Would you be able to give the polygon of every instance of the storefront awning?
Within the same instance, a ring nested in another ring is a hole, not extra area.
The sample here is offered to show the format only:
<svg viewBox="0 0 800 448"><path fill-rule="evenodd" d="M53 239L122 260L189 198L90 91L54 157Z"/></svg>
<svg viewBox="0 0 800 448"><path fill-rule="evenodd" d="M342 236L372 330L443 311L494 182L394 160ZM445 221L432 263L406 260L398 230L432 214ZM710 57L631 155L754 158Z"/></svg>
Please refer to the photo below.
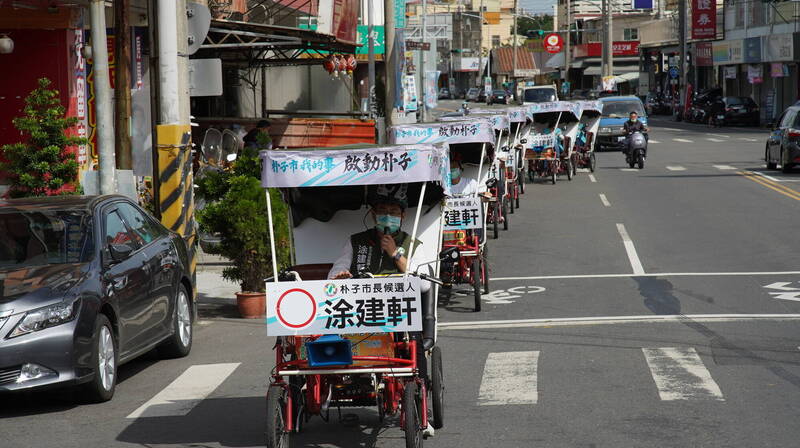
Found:
<svg viewBox="0 0 800 448"><path fill-rule="evenodd" d="M621 75L629 73L636 73L638 78L639 68L638 62L631 65L619 64L615 61L613 68L613 75ZM602 67L599 65L595 66L591 66L585 69L583 73L584 76L600 76L602 73Z"/></svg>
<svg viewBox="0 0 800 448"><path fill-rule="evenodd" d="M617 76L614 77L614 81L618 84L633 81L635 80L638 81L640 72L639 74L638 70L637 72L633 72L625 73L621 75Z"/></svg>
<svg viewBox="0 0 800 448"><path fill-rule="evenodd" d="M338 40L333 36L316 32L312 30L256 23L213 19L207 37L198 52L198 57L217 57L229 64L239 64L250 67L259 66L302 65L319 64L323 63L323 58L308 58L309 54L327 55L327 53L355 53L356 45Z"/></svg>
<svg viewBox="0 0 800 448"><path fill-rule="evenodd" d="M565 56L563 52L552 55L549 60L546 62L545 66L549 68L557 68L565 66Z"/></svg>

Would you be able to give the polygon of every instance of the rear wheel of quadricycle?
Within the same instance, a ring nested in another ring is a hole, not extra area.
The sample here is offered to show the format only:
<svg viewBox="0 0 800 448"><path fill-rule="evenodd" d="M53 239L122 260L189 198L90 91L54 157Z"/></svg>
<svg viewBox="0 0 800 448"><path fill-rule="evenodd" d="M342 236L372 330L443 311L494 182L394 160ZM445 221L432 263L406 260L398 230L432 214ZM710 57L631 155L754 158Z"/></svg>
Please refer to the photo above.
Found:
<svg viewBox="0 0 800 448"><path fill-rule="evenodd" d="M575 154L573 157L572 162L572 169L573 177L577 175L578 159L579 155Z"/></svg>
<svg viewBox="0 0 800 448"><path fill-rule="evenodd" d="M558 166L554 164L556 163L551 163L550 169L551 173L551 182L554 186L556 184L557 178Z"/></svg>
<svg viewBox="0 0 800 448"><path fill-rule="evenodd" d="M404 388L402 400L402 405L404 416L403 429L405 433L406 448L420 448L423 444L422 430L420 425L420 416L418 402L417 386L415 382L408 381Z"/></svg>
<svg viewBox="0 0 800 448"><path fill-rule="evenodd" d="M278 386L273 386L269 388L267 395L267 404L266 415L267 419L266 438L266 448L288 448L290 443L290 434L286 430L286 421L284 413L287 396L285 388Z"/></svg>
<svg viewBox="0 0 800 448"><path fill-rule="evenodd" d="M488 245L484 246L484 247L481 259L481 280L483 287L483 294L489 294L489 279L488 256Z"/></svg>
<svg viewBox="0 0 800 448"><path fill-rule="evenodd" d="M595 172L596 166L596 157L594 152L591 152L589 158L589 168L592 173Z"/></svg>
<svg viewBox="0 0 800 448"><path fill-rule="evenodd" d="M431 353L431 362L430 364L431 378L432 412L433 414L432 425L434 429L441 429L444 425L444 399L445 389L443 377L443 370L441 350L439 346L434 346Z"/></svg>
<svg viewBox="0 0 800 448"><path fill-rule="evenodd" d="M482 265L481 261L479 257L475 257L472 264L472 268L471 272L474 294L474 308L476 312L481 311L481 289Z"/></svg>
<svg viewBox="0 0 800 448"><path fill-rule="evenodd" d="M637 157L637 164L639 169L643 169L644 167L644 154L641 152L640 151Z"/></svg>
<svg viewBox="0 0 800 448"><path fill-rule="evenodd" d="M521 170L518 176L518 182L520 191L520 195L525 193L525 180L524 182L525 176L525 170ZM527 172L530 173L530 171Z"/></svg>
<svg viewBox="0 0 800 448"><path fill-rule="evenodd" d="M513 184L512 184L509 191L509 209L511 214L514 214L515 210L515 207L513 197L514 196L513 192L515 191L514 186Z"/></svg>
<svg viewBox="0 0 800 448"><path fill-rule="evenodd" d="M497 239L499 236L499 213L500 209L499 204L499 200L492 203L493 211L493 239Z"/></svg>
<svg viewBox="0 0 800 448"><path fill-rule="evenodd" d="M527 173L528 181L532 184L535 180L535 166L532 160L530 164L529 162Z"/></svg>
<svg viewBox="0 0 800 448"><path fill-rule="evenodd" d="M569 158L565 163L566 165L566 172L568 180L571 181L573 177L573 173L572 162Z"/></svg>
<svg viewBox="0 0 800 448"><path fill-rule="evenodd" d="M502 201L502 208L503 226L503 230L508 230L509 226L509 217L507 211L508 213L508 204L510 201L508 197L504 197Z"/></svg>

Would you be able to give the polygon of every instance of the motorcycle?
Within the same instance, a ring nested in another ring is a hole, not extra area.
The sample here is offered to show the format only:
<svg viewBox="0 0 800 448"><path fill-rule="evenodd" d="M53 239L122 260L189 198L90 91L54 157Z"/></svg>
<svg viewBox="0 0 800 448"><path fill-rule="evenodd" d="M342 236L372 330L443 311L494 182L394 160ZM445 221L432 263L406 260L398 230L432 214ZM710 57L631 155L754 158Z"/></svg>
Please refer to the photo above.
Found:
<svg viewBox="0 0 800 448"><path fill-rule="evenodd" d="M636 131L628 135L628 149L626 153L626 161L631 169L638 165L639 170L644 168L644 161L647 155L647 139L642 132Z"/></svg>

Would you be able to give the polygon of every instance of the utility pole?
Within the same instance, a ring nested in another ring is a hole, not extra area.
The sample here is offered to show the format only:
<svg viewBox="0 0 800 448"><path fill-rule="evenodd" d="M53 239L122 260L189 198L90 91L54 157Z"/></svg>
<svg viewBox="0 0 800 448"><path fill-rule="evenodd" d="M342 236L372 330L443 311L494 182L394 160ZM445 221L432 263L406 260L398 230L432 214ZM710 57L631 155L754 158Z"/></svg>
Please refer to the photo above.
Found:
<svg viewBox="0 0 800 448"><path fill-rule="evenodd" d="M515 98L517 93L517 82L516 80L518 43L517 42L517 27L518 5L518 0L514 0L514 10L512 32L513 43L512 72L512 81L514 88L514 92Z"/></svg>
<svg viewBox="0 0 800 448"><path fill-rule="evenodd" d="M99 161L99 194L112 194L116 192L116 164L113 131L113 111L110 86L105 15L105 2L101 0L93 0L90 4L91 38L94 84L96 102L95 107L97 118L97 142Z"/></svg>
<svg viewBox="0 0 800 448"><path fill-rule="evenodd" d="M481 0L479 7L479 21L480 19L479 30L480 35L479 44L479 57L477 86L481 87L483 83L483 56L482 52L483 48L483 18L484 0Z"/></svg>
<svg viewBox="0 0 800 448"><path fill-rule="evenodd" d="M612 27L612 12L613 14L612 0L602 0L603 26L603 41L602 64L602 77L613 76L613 72Z"/></svg>
<svg viewBox="0 0 800 448"><path fill-rule="evenodd" d="M426 107L427 103L426 68L426 51L424 49L427 35L426 30L427 4L427 0L422 0L421 31L421 38L422 44L420 48L420 80L422 96L421 118L422 122L426 122L427 114Z"/></svg>
<svg viewBox="0 0 800 448"><path fill-rule="evenodd" d="M392 118L395 102L396 81L395 77L396 73L395 36L395 0L384 0L384 22L385 44L384 62L386 81L385 103L384 107L385 111L385 125L387 130L392 124Z"/></svg>
<svg viewBox="0 0 800 448"><path fill-rule="evenodd" d="M679 0L679 24L680 28L679 32L680 50L679 75L679 90L680 98L678 104L683 106L681 112L685 110L686 92L686 80L687 76L686 65L686 59L687 53L686 42L687 38L686 33L686 21L687 23L686 12L687 4L686 0Z"/></svg>
<svg viewBox="0 0 800 448"><path fill-rule="evenodd" d="M571 58L571 7L570 0L566 0L566 27L567 31L565 41L565 82L569 83L569 74Z"/></svg>
<svg viewBox="0 0 800 448"><path fill-rule="evenodd" d="M375 107L374 103L375 99L375 86L376 82L375 75L375 64L374 41L373 29L374 25L373 14L373 0L367 0L368 12L368 109L370 118L374 118L373 113ZM261 88L265 90L265 86Z"/></svg>
<svg viewBox="0 0 800 448"><path fill-rule="evenodd" d="M115 135L116 169L128 170L132 169L132 160L130 130L131 107L130 72L130 33L129 20L130 0L114 0L115 53Z"/></svg>

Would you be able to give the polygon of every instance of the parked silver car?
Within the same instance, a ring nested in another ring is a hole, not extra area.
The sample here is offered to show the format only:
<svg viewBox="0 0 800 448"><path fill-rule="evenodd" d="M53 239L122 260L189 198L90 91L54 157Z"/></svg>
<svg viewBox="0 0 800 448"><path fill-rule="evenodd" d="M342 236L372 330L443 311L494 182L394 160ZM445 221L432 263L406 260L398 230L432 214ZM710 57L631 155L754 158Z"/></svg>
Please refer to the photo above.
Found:
<svg viewBox="0 0 800 448"><path fill-rule="evenodd" d="M777 169L779 164L783 172L788 172L795 166L800 164L800 106L796 105L786 109L780 117L776 120L766 144L765 157L768 169Z"/></svg>

